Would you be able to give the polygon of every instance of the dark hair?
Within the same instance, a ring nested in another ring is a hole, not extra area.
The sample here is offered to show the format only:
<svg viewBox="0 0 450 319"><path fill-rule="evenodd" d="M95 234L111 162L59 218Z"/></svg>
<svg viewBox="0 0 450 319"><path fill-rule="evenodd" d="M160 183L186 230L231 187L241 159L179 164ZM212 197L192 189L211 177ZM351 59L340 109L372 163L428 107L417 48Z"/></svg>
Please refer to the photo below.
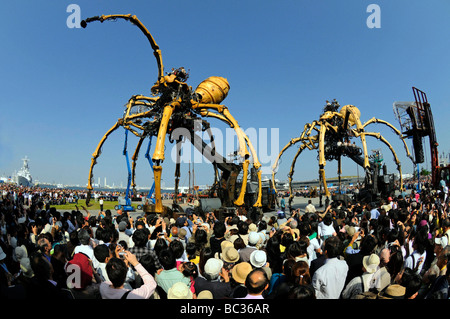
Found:
<svg viewBox="0 0 450 319"><path fill-rule="evenodd" d="M282 269L282 264L280 246L280 242L278 236L273 236L268 239L265 249L267 254L267 261L269 262L274 273L281 273Z"/></svg>
<svg viewBox="0 0 450 319"><path fill-rule="evenodd" d="M369 255L373 252L376 247L378 243L378 240L372 235L367 235L361 240L360 249L360 253L365 256Z"/></svg>
<svg viewBox="0 0 450 319"><path fill-rule="evenodd" d="M144 227L143 229L139 229L135 230L132 236L132 239L136 247L145 247L148 241L148 234L145 229Z"/></svg>
<svg viewBox="0 0 450 319"><path fill-rule="evenodd" d="M302 255L307 254L307 248L308 246L306 242L304 241L294 241L289 247L287 253L287 257L290 258L294 258Z"/></svg>
<svg viewBox="0 0 450 319"><path fill-rule="evenodd" d="M310 275L308 263L304 261L297 261L292 267L291 271L295 286L296 285L300 285L311 284L311 275Z"/></svg>
<svg viewBox="0 0 450 319"><path fill-rule="evenodd" d="M119 258L113 257L108 262L106 266L106 271L110 281L115 288L121 287L124 283L126 278L128 268L123 260Z"/></svg>
<svg viewBox="0 0 450 319"><path fill-rule="evenodd" d="M324 251L326 251L326 254L328 258L334 258L339 256L342 251L342 244L341 240L337 237L335 236L331 236L325 240L324 247Z"/></svg>
<svg viewBox="0 0 450 319"><path fill-rule="evenodd" d="M108 227L105 227L102 232L102 238L103 242L108 243L110 243L114 237L114 235L112 229Z"/></svg>
<svg viewBox="0 0 450 319"><path fill-rule="evenodd" d="M422 283L422 279L421 276L411 269L407 267L404 271L402 275L401 282L400 284L405 287L405 299L409 298L419 291L420 288Z"/></svg>
<svg viewBox="0 0 450 319"><path fill-rule="evenodd" d="M262 231L267 230L267 222L265 220L261 220L260 222L259 220L258 227L258 231Z"/></svg>
<svg viewBox="0 0 450 319"><path fill-rule="evenodd" d="M331 225L333 220L332 217L331 213L326 213L322 220L325 225L329 226Z"/></svg>
<svg viewBox="0 0 450 319"><path fill-rule="evenodd" d="M195 242L196 243L198 247L207 244L207 240L208 236L206 231L203 229L197 229L194 236Z"/></svg>
<svg viewBox="0 0 450 319"><path fill-rule="evenodd" d="M291 288L290 290L287 297L289 299L316 299L315 292L314 288L310 285L301 285Z"/></svg>
<svg viewBox="0 0 450 319"><path fill-rule="evenodd" d="M235 239L233 243L233 247L237 250L241 249L246 247L246 245L243 239L239 236L239 237Z"/></svg>
<svg viewBox="0 0 450 319"><path fill-rule="evenodd" d="M164 238L157 238L154 245L154 248L153 248L157 256L159 256L160 252L165 249L169 248L169 246Z"/></svg>
<svg viewBox="0 0 450 319"><path fill-rule="evenodd" d="M191 277L192 275L193 279L194 279L198 277L198 269L197 265L192 262L184 262L183 265L183 272L182 270L183 275L187 277Z"/></svg>
<svg viewBox="0 0 450 319"><path fill-rule="evenodd" d="M219 221L218 221L214 223L213 230L214 236L217 238L222 238L224 235L226 231L226 227L224 223Z"/></svg>
<svg viewBox="0 0 450 319"><path fill-rule="evenodd" d="M100 244L102 245L97 245L94 249L94 255L97 260L102 263L104 263L106 259L106 258L110 257L110 250L108 246L104 244Z"/></svg>
<svg viewBox="0 0 450 319"><path fill-rule="evenodd" d="M298 228L301 235L306 235L306 236L311 234L311 226L309 222L305 221L299 224Z"/></svg>
<svg viewBox="0 0 450 319"><path fill-rule="evenodd" d="M152 254L146 253L140 257L139 262L152 276L155 276L156 271L158 270L155 264L155 260Z"/></svg>
<svg viewBox="0 0 450 319"><path fill-rule="evenodd" d="M245 285L248 291L248 293L253 294L259 294L263 292L266 288L269 283L269 280L267 274L263 269L259 268L255 268L248 274L245 281ZM259 274L257 273L262 274L262 278L256 274Z"/></svg>
<svg viewBox="0 0 450 319"><path fill-rule="evenodd" d="M399 273L403 266L404 261L403 259L403 255L402 251L400 247L396 245L391 245L390 250L390 256L389 261L386 266L390 275L391 275L391 279L394 279L397 274Z"/></svg>
<svg viewBox="0 0 450 319"><path fill-rule="evenodd" d="M283 263L283 273L285 274L287 283L288 282L293 282L292 269L294 265L297 262L293 259L285 259Z"/></svg>
<svg viewBox="0 0 450 319"><path fill-rule="evenodd" d="M203 274L204 274L204 267L208 259L214 257L214 253L210 247L204 247L200 252L199 265L198 263L200 273Z"/></svg>
<svg viewBox="0 0 450 319"><path fill-rule="evenodd" d="M158 257L159 260L161 264L165 270L169 270L175 267L176 265L176 259L173 253L170 249L166 248L161 251Z"/></svg>
<svg viewBox="0 0 450 319"><path fill-rule="evenodd" d="M186 245L186 252L188 259L192 259L196 257L196 247L194 243L190 242L189 241Z"/></svg>
<svg viewBox="0 0 450 319"><path fill-rule="evenodd" d="M248 234L248 229L249 225L245 222L241 220L240 220L237 225L239 233L239 234L244 235Z"/></svg>
<svg viewBox="0 0 450 319"><path fill-rule="evenodd" d="M414 238L414 242L413 247L416 247L416 250L421 254L423 254L425 252L428 242L428 233L426 228L425 227L421 227Z"/></svg>
<svg viewBox="0 0 450 319"><path fill-rule="evenodd" d="M184 246L179 240L175 240L171 242L170 241L169 248L173 252L176 259L180 258L183 256L185 249L184 250Z"/></svg>
<svg viewBox="0 0 450 319"><path fill-rule="evenodd" d="M281 239L281 245L282 245L287 248L291 245L294 241L293 235L290 233L286 232L282 234Z"/></svg>
<svg viewBox="0 0 450 319"><path fill-rule="evenodd" d="M41 252L36 252L31 255L30 262L31 267L34 273L35 278L40 282L42 282L46 281L51 278L51 265Z"/></svg>
<svg viewBox="0 0 450 319"><path fill-rule="evenodd" d="M89 226L94 227L98 226L97 225L97 218L95 216L91 216L88 221L89 221Z"/></svg>

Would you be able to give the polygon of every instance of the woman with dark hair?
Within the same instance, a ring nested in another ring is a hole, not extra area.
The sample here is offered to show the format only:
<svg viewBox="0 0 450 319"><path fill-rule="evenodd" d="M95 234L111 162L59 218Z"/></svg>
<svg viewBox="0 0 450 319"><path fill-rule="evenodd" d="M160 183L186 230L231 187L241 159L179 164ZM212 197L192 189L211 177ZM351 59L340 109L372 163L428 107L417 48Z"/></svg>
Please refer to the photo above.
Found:
<svg viewBox="0 0 450 319"><path fill-rule="evenodd" d="M267 257L267 261L270 265L273 274L278 273L282 273L282 271L283 257L281 256L280 245L280 237L275 234L276 235L274 235L268 239L265 249Z"/></svg>
<svg viewBox="0 0 450 319"><path fill-rule="evenodd" d="M295 285L292 269L295 264L296 263L294 259L285 259L282 266L282 276L278 276L274 277L275 273L271 276L275 278L271 280L269 286L269 292L266 298L269 299L281 299L286 298L289 292ZM274 279L278 278L278 280Z"/></svg>
<svg viewBox="0 0 450 319"><path fill-rule="evenodd" d="M214 257L214 253L212 251L210 247L204 247L200 252L200 257L198 265L199 271L199 276L200 274L203 278L204 276L204 267L208 259Z"/></svg>
<svg viewBox="0 0 450 319"><path fill-rule="evenodd" d="M193 242L196 246L196 255L199 256L201 251L206 247L210 248L210 234L206 228L206 231L203 227L199 227L195 224L194 223L193 230L193 235L189 238L188 242Z"/></svg>
<svg viewBox="0 0 450 319"><path fill-rule="evenodd" d="M223 222L217 221L216 221L213 226L213 235L210 237L209 242L210 242L210 246L214 253L221 253L221 244L225 239L226 226Z"/></svg>
<svg viewBox="0 0 450 319"><path fill-rule="evenodd" d="M299 285L301 286L297 286L290 290L289 294L288 295L288 299L316 299L315 292L314 288L310 285Z"/></svg>
<svg viewBox="0 0 450 319"><path fill-rule="evenodd" d="M180 270L181 264L184 262L188 261L185 251L184 246L182 242L178 240L173 240L175 241L170 242L168 246L169 248L173 253L176 259L176 266L178 270Z"/></svg>
<svg viewBox="0 0 450 319"><path fill-rule="evenodd" d="M304 261L308 264L309 257L308 256L307 249L309 244L309 240L306 236L302 236L302 238L298 241L294 241L289 247L287 251L287 258L291 258L295 260L296 262L300 261Z"/></svg>
<svg viewBox="0 0 450 319"><path fill-rule="evenodd" d="M245 248L246 246L246 245L243 239L240 236L234 240L233 245L234 248L239 251L241 249Z"/></svg>
<svg viewBox="0 0 450 319"><path fill-rule="evenodd" d="M391 281L393 281L400 272L402 270L404 261L403 260L403 254L400 246L396 245L392 245L389 247L390 251L390 255L389 260L386 266L386 267L388 271L391 276Z"/></svg>
<svg viewBox="0 0 450 319"><path fill-rule="evenodd" d="M292 273L293 281L296 286L303 285L311 285L311 275L310 275L308 263L304 261L298 261L293 265L292 269Z"/></svg>
<svg viewBox="0 0 450 319"><path fill-rule="evenodd" d="M165 249L169 247L166 240L165 239L160 237L155 240L154 246L153 248L157 256L159 256L160 252Z"/></svg>

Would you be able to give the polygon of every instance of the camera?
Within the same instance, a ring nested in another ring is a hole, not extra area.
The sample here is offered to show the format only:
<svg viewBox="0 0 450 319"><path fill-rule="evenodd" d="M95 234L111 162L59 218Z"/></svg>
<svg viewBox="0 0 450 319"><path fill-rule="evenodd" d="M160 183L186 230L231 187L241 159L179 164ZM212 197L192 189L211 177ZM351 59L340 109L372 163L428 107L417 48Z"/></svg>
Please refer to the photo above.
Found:
<svg viewBox="0 0 450 319"><path fill-rule="evenodd" d="M119 256L122 260L123 259L126 257L127 253L125 252L119 252Z"/></svg>

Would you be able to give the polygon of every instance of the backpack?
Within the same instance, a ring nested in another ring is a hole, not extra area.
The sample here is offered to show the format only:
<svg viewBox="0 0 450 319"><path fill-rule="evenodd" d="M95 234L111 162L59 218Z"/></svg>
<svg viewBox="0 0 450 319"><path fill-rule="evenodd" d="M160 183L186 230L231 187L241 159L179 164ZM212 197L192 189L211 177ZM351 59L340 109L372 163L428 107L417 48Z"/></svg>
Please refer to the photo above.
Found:
<svg viewBox="0 0 450 319"><path fill-rule="evenodd" d="M124 293L120 299L127 299L128 294L132 291L130 290L128 290L128 291Z"/></svg>
<svg viewBox="0 0 450 319"><path fill-rule="evenodd" d="M361 279L361 283L363 287L363 291L362 293L356 295L353 299L377 299L378 293L378 291L374 288L367 291L364 291L365 289L365 285L361 275L360 277Z"/></svg>

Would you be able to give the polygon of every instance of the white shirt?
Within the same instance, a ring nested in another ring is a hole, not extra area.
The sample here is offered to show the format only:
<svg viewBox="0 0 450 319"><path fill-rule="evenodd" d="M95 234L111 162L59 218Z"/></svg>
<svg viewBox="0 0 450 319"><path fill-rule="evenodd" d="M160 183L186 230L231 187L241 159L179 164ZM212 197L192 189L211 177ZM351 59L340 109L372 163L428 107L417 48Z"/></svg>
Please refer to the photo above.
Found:
<svg viewBox="0 0 450 319"><path fill-rule="evenodd" d="M318 257L317 256L316 250L321 248L321 245L320 245L318 240L317 237L310 240L310 242L309 247L308 245L307 250L309 258L309 264L314 260Z"/></svg>
<svg viewBox="0 0 450 319"><path fill-rule="evenodd" d="M308 204L305 208L305 212L309 212L313 213L316 212L315 206L312 204Z"/></svg>
<svg viewBox="0 0 450 319"><path fill-rule="evenodd" d="M329 224L331 225L327 225L323 222L320 222L318 226L318 234L320 237L327 236L332 236L335 231L334 226L333 228L333 223Z"/></svg>
<svg viewBox="0 0 450 319"><path fill-rule="evenodd" d="M417 251L414 251L411 255L407 257L404 263L404 267L406 268L407 267L413 270L416 266L418 267L416 273L420 273L423 267L426 257L426 252L425 250L423 254L421 254Z"/></svg>
<svg viewBox="0 0 450 319"><path fill-rule="evenodd" d="M313 276L312 280L312 284L315 290L317 299L339 299L342 291L345 285L347 274L349 268L346 261L336 258L332 258L326 260L325 264L316 270Z"/></svg>

